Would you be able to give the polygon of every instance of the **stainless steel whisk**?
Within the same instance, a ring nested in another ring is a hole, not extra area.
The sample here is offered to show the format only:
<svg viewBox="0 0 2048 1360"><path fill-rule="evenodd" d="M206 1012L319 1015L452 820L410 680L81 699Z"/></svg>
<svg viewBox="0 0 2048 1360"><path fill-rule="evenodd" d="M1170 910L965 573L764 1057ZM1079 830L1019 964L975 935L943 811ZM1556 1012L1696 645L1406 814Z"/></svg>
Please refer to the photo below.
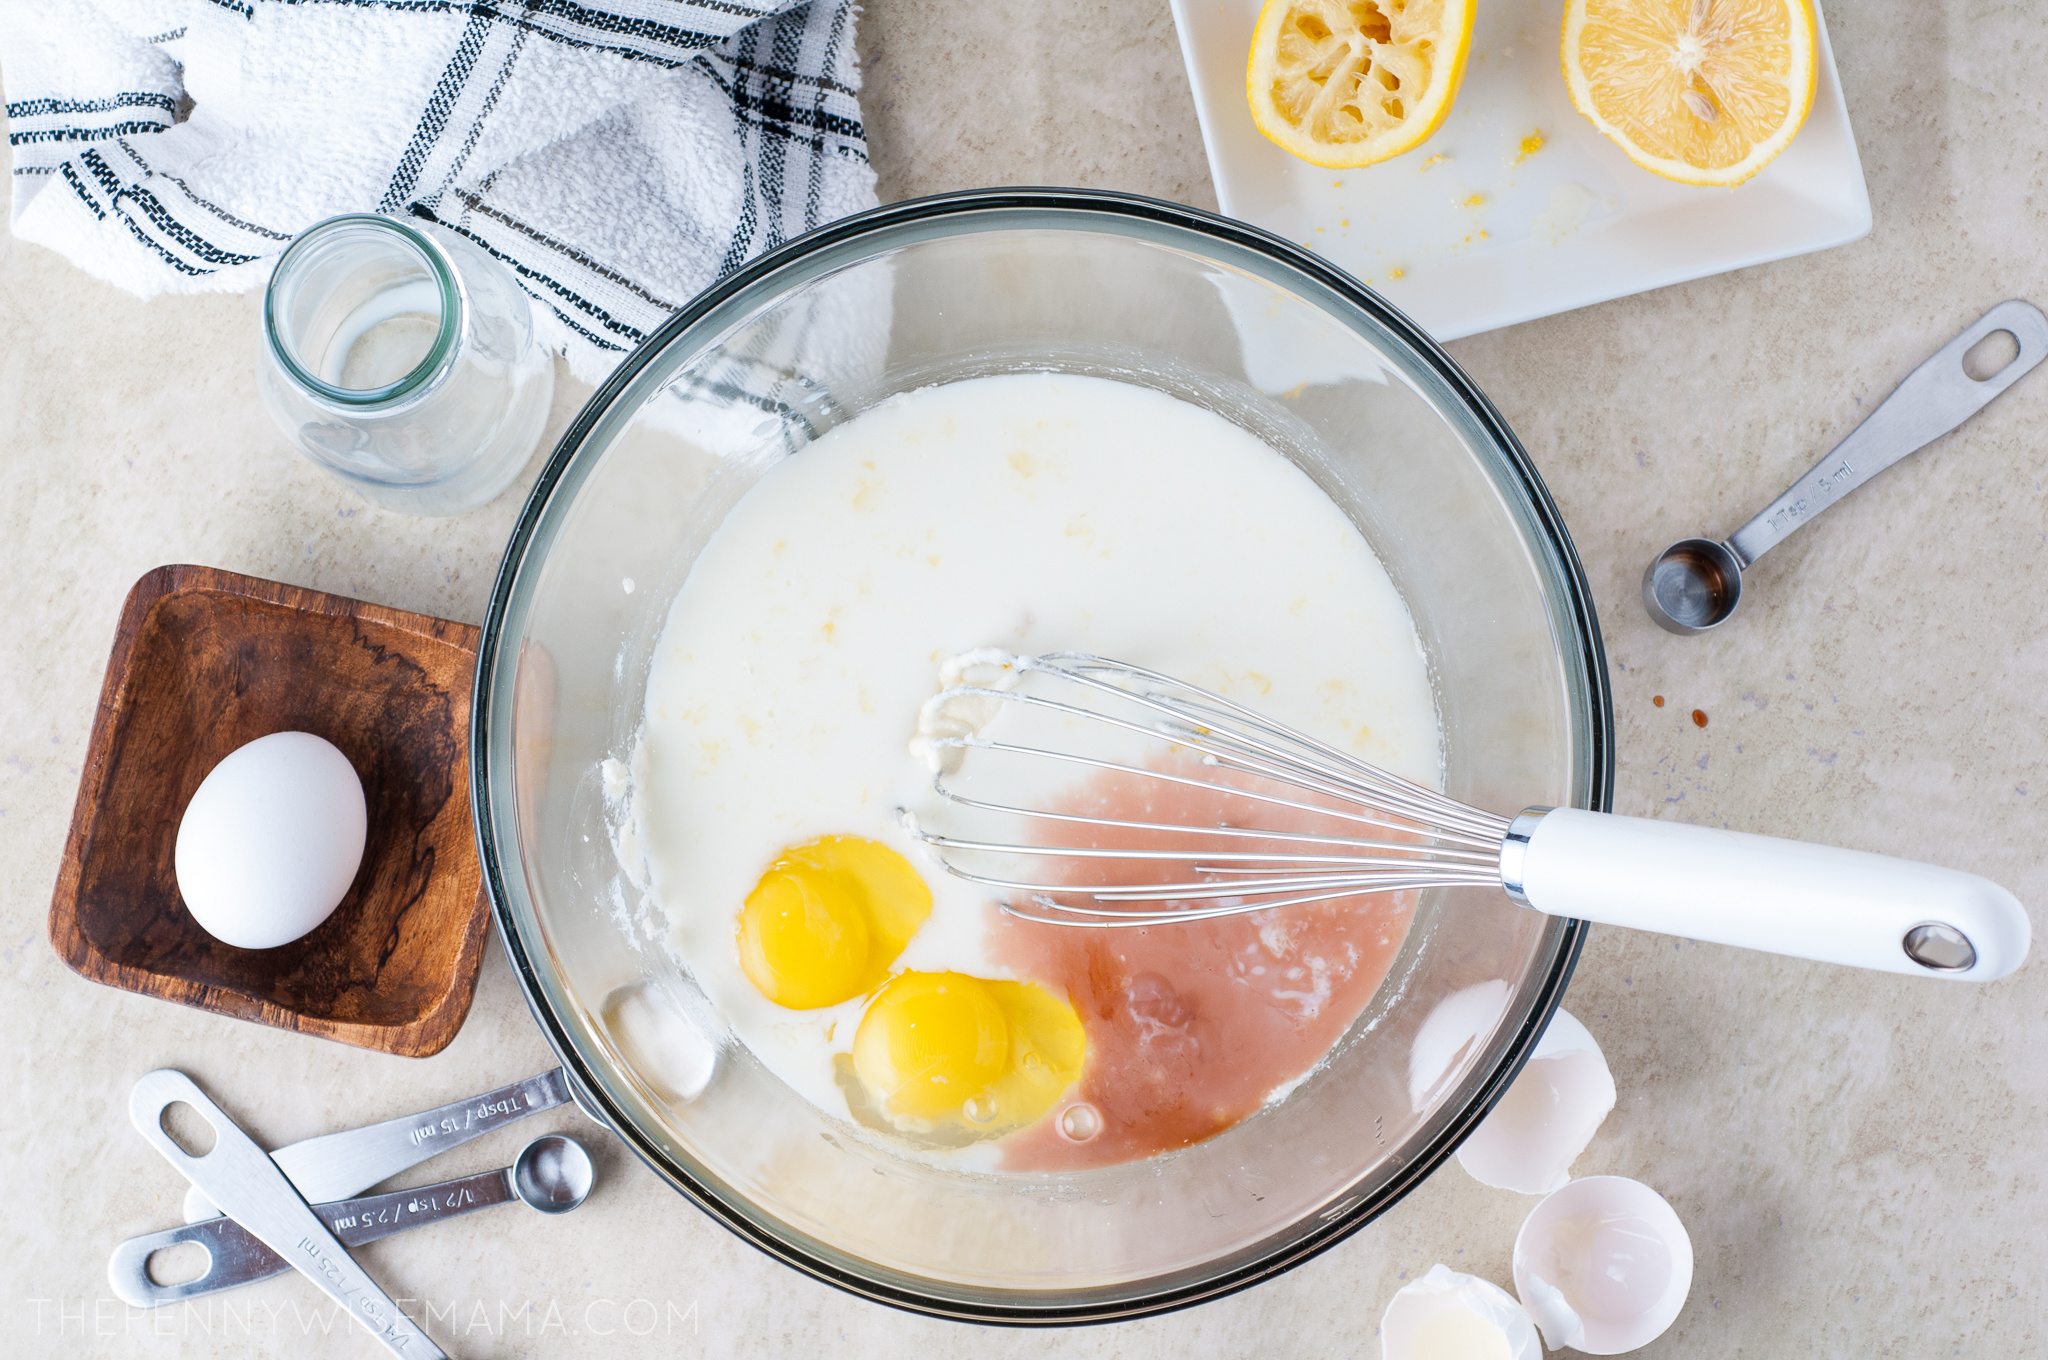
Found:
<svg viewBox="0 0 2048 1360"><path fill-rule="evenodd" d="M1902 973L1988 981L2018 968L2031 942L2027 914L2010 892L1976 875L1884 856L1722 830L1566 808L1530 807L1510 819L1480 810L1385 771L1221 696L1152 670L1082 653L1021 656L990 650L955 659L954 676L924 707L919 744L934 766L934 789L949 811L1023 819L1025 824L1143 835L1146 844L1131 848L974 838L904 813L904 824L955 876L1004 892L1003 911L1029 920L1081 928L1155 927L1375 894L1449 887L1495 887L1519 904L1552 914ZM978 752L1123 779L1220 792L1252 804L1315 829L1119 819L963 792L956 776ZM1070 869L1085 861L1141 866L1154 881L1087 886L991 869L1005 861ZM1157 767L1064 743L1075 729L1195 758ZM1020 708L1053 720L1059 739L1005 740L998 724Z"/></svg>

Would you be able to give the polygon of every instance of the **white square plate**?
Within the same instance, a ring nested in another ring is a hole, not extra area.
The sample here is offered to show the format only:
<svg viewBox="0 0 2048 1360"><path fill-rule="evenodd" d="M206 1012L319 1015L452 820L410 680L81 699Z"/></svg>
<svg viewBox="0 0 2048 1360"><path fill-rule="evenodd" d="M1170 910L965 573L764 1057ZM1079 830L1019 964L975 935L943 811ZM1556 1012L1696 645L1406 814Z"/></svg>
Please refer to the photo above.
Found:
<svg viewBox="0 0 2048 1360"><path fill-rule="evenodd" d="M1362 279L1443 341L1667 285L1855 241L1871 228L1869 200L1823 22L1815 106L1792 145L1748 183L1734 190L1677 185L1640 170L1571 106L1558 65L1563 0L1480 0L1470 57L1453 110L1437 133L1416 150L1363 170L1329 170L1306 164L1267 141L1252 123L1244 92L1246 59L1261 0L1171 0L1221 211L1304 245Z"/></svg>

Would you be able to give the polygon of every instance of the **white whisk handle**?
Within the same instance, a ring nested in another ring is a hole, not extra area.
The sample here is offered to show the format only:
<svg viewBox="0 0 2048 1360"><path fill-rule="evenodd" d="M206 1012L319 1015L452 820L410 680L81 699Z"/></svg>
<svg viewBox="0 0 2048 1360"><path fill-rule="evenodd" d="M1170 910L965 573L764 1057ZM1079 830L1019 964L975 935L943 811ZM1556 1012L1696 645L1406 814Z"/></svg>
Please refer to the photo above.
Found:
<svg viewBox="0 0 2048 1360"><path fill-rule="evenodd" d="M1515 820L1502 851L1502 877L1511 897L1546 913L1823 961L1913 975L1984 981L2006 976L2022 964L2032 933L2025 909L2008 890L1976 875L1886 856L1685 824L1562 808L1530 810Z"/></svg>

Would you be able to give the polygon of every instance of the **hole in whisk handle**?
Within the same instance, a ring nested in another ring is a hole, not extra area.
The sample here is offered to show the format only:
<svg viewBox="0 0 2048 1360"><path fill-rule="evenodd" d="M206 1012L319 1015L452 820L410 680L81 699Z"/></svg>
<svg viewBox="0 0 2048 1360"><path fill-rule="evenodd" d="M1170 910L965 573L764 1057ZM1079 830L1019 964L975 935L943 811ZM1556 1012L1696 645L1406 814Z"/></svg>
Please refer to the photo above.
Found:
<svg viewBox="0 0 2048 1360"><path fill-rule="evenodd" d="M1942 922L1929 921L1912 926L1902 938L1902 946L1907 956L1922 967L1941 972L1961 972L1973 967L1977 960L1977 953L1969 938L1954 927Z"/></svg>

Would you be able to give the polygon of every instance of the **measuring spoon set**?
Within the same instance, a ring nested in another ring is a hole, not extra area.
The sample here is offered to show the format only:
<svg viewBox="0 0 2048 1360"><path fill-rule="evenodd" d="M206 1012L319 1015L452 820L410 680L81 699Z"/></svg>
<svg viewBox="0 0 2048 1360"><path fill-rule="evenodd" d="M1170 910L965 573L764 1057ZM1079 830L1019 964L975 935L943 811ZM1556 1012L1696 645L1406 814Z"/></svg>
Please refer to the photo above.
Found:
<svg viewBox="0 0 2048 1360"><path fill-rule="evenodd" d="M115 1249L108 1266L113 1293L132 1306L150 1308L207 1295L297 1269L396 1354L412 1357L445 1355L350 1257L350 1247L517 1199L542 1213L561 1214L581 1206L595 1183L594 1166L584 1147L563 1134L532 1140L506 1168L408 1190L350 1198L386 1179L527 1115L571 1103L566 1077L560 1069L432 1110L292 1144L267 1154L183 1072L162 1068L139 1079L130 1097L130 1116L139 1133L189 1180L185 1226L130 1238ZM161 1285L150 1276L149 1261L159 1252L187 1244L199 1244L209 1261L199 1277ZM190 1153L164 1129L165 1113L181 1102L211 1126L215 1143L203 1154Z"/></svg>

